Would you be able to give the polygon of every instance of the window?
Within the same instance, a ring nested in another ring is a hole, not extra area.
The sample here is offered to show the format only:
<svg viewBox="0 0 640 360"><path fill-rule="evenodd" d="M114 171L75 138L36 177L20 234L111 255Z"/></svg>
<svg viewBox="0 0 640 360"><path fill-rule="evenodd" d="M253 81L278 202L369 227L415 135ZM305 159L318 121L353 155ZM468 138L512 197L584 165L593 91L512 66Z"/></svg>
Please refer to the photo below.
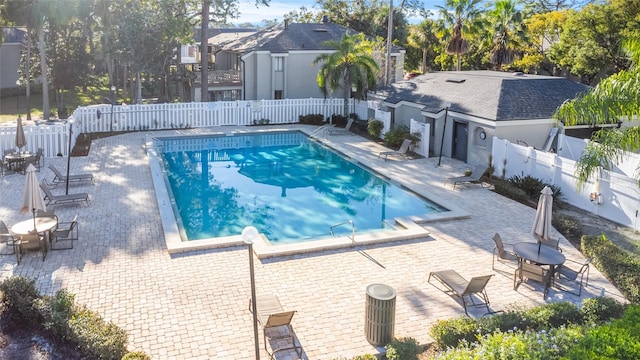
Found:
<svg viewBox="0 0 640 360"><path fill-rule="evenodd" d="M274 57L273 60L274 67L274 71L279 72L285 71L284 70L284 57Z"/></svg>
<svg viewBox="0 0 640 360"><path fill-rule="evenodd" d="M283 99L283 90L275 90L274 93L274 99Z"/></svg>

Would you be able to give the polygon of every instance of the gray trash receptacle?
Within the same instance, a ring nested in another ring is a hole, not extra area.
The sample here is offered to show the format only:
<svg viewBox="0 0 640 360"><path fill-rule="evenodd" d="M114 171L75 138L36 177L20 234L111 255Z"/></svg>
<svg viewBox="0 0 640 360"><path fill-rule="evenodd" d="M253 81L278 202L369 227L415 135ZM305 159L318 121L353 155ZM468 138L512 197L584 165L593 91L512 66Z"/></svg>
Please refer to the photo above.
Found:
<svg viewBox="0 0 640 360"><path fill-rule="evenodd" d="M393 339L394 333L395 307L396 293L394 289L389 286L382 284L370 284L366 290L366 307L365 330L365 335L368 342L375 346L383 346L389 343Z"/></svg>

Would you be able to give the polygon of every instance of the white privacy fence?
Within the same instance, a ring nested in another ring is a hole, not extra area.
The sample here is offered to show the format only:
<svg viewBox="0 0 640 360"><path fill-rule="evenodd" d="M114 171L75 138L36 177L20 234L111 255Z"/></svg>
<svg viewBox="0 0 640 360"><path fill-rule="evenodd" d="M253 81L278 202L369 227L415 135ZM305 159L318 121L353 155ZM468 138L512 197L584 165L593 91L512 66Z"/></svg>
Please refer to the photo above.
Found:
<svg viewBox="0 0 640 360"><path fill-rule="evenodd" d="M53 124L27 125L23 126L27 145L19 150L34 153L39 148L43 148L45 157L68 156L69 140L69 124L65 122L61 122ZM0 149L5 150L11 149L18 150L15 146L16 125L0 127ZM72 147L79 132L74 128L72 138Z"/></svg>
<svg viewBox="0 0 640 360"><path fill-rule="evenodd" d="M410 121L410 134L418 134L420 137L420 141L413 150L415 152L425 157L429 158L429 150L430 128L430 124L426 123L419 122L412 119Z"/></svg>
<svg viewBox="0 0 640 360"><path fill-rule="evenodd" d="M537 150L533 148L513 144L506 140L494 138L492 156L495 170L494 175L508 178L515 175L522 176L529 175L561 188L563 200L568 203L618 223L639 230L638 217L640 209L640 189L635 179L627 174L614 171L602 171L596 180L588 182L583 189L577 188L575 175L576 161L556 154ZM574 142L580 139L568 140Z"/></svg>
<svg viewBox="0 0 640 360"><path fill-rule="evenodd" d="M226 101L201 103L175 103L139 105L96 105L77 108L72 116L77 127L84 133L115 131L133 131L180 128L193 128L232 125L238 125L297 123L300 115L321 114L326 118L332 115L343 113L343 99L330 98L326 99L309 98L305 99L264 100L248 101ZM368 119L368 102L350 99L349 106L350 113L355 112L362 119Z"/></svg>

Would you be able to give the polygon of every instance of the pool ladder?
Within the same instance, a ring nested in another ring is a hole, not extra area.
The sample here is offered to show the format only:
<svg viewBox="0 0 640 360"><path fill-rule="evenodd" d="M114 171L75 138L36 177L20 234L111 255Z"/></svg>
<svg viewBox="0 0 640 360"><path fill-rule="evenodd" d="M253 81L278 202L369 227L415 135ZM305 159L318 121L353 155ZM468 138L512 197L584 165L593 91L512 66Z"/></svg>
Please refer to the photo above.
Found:
<svg viewBox="0 0 640 360"><path fill-rule="evenodd" d="M352 220L348 220L348 221L343 222L330 226L330 234L335 237L333 230L336 227L345 225L350 224L351 226L351 237L352 243L355 243L355 228L354 224Z"/></svg>

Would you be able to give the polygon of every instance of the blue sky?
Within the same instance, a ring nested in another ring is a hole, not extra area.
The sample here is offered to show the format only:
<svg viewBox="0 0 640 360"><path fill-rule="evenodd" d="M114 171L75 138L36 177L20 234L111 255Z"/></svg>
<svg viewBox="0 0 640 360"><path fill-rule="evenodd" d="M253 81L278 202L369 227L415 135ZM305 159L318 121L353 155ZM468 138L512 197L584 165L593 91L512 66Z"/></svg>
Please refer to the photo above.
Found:
<svg viewBox="0 0 640 360"><path fill-rule="evenodd" d="M275 19L282 20L283 15L293 10L298 10L302 5L313 11L318 9L313 8L316 4L316 0L299 0L295 1L279 0L271 0L269 7L263 6L256 8L255 4L255 0L239 0L240 18L232 20L235 23L248 23L259 24L265 19L270 20ZM426 9L435 9L435 5L443 5L445 0L423 0ZM400 4L401 0L394 0L394 5Z"/></svg>

